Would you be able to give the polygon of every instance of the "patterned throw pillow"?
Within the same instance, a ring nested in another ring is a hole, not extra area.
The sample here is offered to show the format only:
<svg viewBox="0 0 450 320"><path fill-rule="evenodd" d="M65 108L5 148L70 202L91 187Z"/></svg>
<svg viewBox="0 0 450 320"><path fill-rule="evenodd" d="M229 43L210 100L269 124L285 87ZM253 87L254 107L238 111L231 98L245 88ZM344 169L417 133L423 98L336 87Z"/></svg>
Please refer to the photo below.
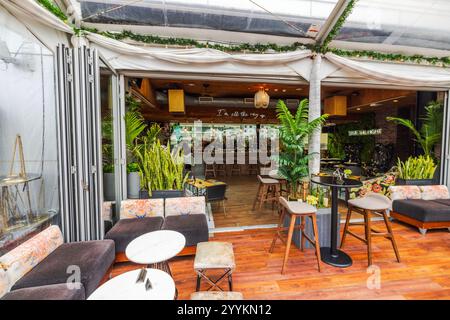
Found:
<svg viewBox="0 0 450 320"><path fill-rule="evenodd" d="M0 258L0 265L3 270L0 276L0 295L5 293L5 287L8 292L11 286L31 270L64 242L62 234L58 226L51 226L7 253Z"/></svg>
<svg viewBox="0 0 450 320"><path fill-rule="evenodd" d="M421 192L418 186L410 186L407 185L403 186L393 186L389 187L390 191L390 196L391 200L398 200L417 199L421 199Z"/></svg>
<svg viewBox="0 0 450 320"><path fill-rule="evenodd" d="M423 200L430 200L445 199L449 199L450 197L449 192L447 186L441 185L432 185L430 186L420 186L421 192L422 192L421 196Z"/></svg>
<svg viewBox="0 0 450 320"><path fill-rule="evenodd" d="M145 199L143 200L125 200L121 202L120 219L130 219L150 217L159 216L164 217L164 199Z"/></svg>
<svg viewBox="0 0 450 320"><path fill-rule="evenodd" d="M382 176L375 178L363 181L363 186L358 188L354 188L350 189L349 194L349 198L352 199L363 197L369 193L376 193L384 195L390 197L389 187L395 184L396 177L396 173L389 173Z"/></svg>
<svg viewBox="0 0 450 320"><path fill-rule="evenodd" d="M167 198L165 202L165 215L166 217L170 216L174 216L194 214L206 214L206 204L205 197L193 197L171 198Z"/></svg>

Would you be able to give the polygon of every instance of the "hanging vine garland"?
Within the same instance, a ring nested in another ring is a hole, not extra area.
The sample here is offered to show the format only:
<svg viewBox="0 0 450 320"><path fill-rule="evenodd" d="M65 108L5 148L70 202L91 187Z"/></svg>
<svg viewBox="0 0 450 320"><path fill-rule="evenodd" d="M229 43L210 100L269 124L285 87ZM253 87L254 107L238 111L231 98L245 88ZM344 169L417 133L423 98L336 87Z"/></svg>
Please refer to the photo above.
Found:
<svg viewBox="0 0 450 320"><path fill-rule="evenodd" d="M380 61L407 62L419 64L425 63L445 67L450 66L450 56L442 57L436 57L420 55L407 55L391 53L384 53L367 50L348 50L332 48L328 47L329 43L334 39L341 29L356 4L357 0L351 0L321 46L317 46L296 42L290 45L278 45L274 43L260 44L241 43L239 44L223 44L212 42L183 38L162 37L154 35L148 35L138 34L131 31L114 32L104 31L86 27L78 28L73 27L75 34L81 36L85 32L90 32L99 34L119 41L127 39L142 43L159 45L189 47L204 48L209 48L227 52L269 53L270 52L292 52L292 51L309 49L315 52L322 53L331 52L340 56L352 58L367 58ZM67 17L59 7L54 4L51 0L37 0L40 4L46 8L56 16L67 23Z"/></svg>
<svg viewBox="0 0 450 320"><path fill-rule="evenodd" d="M329 51L328 48L329 43L336 37L342 28L348 17L351 13L357 1L358 0L351 0L341 14L336 23L331 30L321 45L318 49L317 52L325 53L325 52Z"/></svg>
<svg viewBox="0 0 450 320"><path fill-rule="evenodd" d="M55 4L50 0L37 0L38 3L64 22L67 22L67 18L68 19L65 13Z"/></svg>

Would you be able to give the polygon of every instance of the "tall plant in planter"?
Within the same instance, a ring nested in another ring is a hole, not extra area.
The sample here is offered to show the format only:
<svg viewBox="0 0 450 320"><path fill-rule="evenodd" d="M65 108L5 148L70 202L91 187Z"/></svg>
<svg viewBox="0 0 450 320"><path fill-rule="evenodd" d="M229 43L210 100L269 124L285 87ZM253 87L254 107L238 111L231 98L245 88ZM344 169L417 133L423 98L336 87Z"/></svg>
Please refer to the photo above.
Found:
<svg viewBox="0 0 450 320"><path fill-rule="evenodd" d="M422 125L420 129L417 129L411 120L395 117L387 117L386 119L406 127L412 132L415 137L415 139L419 144L423 150L425 156L429 156L434 157L434 146L441 141L443 125L443 108L441 103L437 102L430 102L428 106L425 107L426 113L424 117L422 117Z"/></svg>
<svg viewBox="0 0 450 320"><path fill-rule="evenodd" d="M189 175L184 173L184 159L182 150L172 151L170 145L165 146L156 138L154 142L150 142L148 138L142 138L143 144L135 148L135 152L137 157L141 179L141 185L143 189L148 191L149 196L151 197L154 191L165 191L169 190L178 191L182 191Z"/></svg>
<svg viewBox="0 0 450 320"><path fill-rule="evenodd" d="M308 165L310 156L305 151L305 149L309 136L326 121L328 115L323 115L309 123L308 117L309 113L309 103L308 99L304 99L300 103L294 117L283 101L279 100L277 106L277 116L281 124L280 133L281 151L279 157L279 174L287 180L290 186L290 198L298 198L299 185L302 180L309 176L309 170Z"/></svg>

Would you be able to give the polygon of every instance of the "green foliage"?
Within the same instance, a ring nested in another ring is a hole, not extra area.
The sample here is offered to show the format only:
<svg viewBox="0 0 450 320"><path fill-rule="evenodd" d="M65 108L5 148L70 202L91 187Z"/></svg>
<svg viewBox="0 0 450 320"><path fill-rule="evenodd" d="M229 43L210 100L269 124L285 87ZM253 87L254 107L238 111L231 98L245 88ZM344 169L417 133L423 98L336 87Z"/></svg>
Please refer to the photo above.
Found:
<svg viewBox="0 0 450 320"><path fill-rule="evenodd" d="M125 124L125 138L127 147L130 151L134 149L136 140L147 127L145 120L140 111L140 104L132 97L129 94L126 98L127 111L124 116Z"/></svg>
<svg viewBox="0 0 450 320"><path fill-rule="evenodd" d="M345 153L344 146L347 144L356 144L361 146L361 161L367 163L372 159L374 150L375 140L375 136L349 136L348 132L354 130L364 130L373 129L375 125L374 117L371 113L367 115L363 116L361 120L355 123L351 123L334 126L334 132L328 135L328 150L329 156L333 158L344 159L345 157Z"/></svg>
<svg viewBox="0 0 450 320"><path fill-rule="evenodd" d="M384 53L375 51L367 50L349 50L333 48L329 48L326 50L340 56L352 58L369 58L375 60L385 61L402 62L406 62L419 64L426 63L439 66L446 67L450 64L450 56L438 57L434 56L412 55L408 55L393 53Z"/></svg>
<svg viewBox="0 0 450 320"><path fill-rule="evenodd" d="M397 166L399 174L399 178L406 179L432 179L436 170L437 166L432 157L428 155L424 156L420 155L422 156L416 157L412 157L408 158L404 163L399 158Z"/></svg>
<svg viewBox="0 0 450 320"><path fill-rule="evenodd" d="M336 23L331 30L317 51L320 52L324 53L328 51L328 46L331 41L336 37L343 26L344 25L347 18L351 13L357 1L358 0L351 0L347 5L338 19Z"/></svg>
<svg viewBox="0 0 450 320"><path fill-rule="evenodd" d="M114 165L110 163L106 163L108 164L104 164L103 167L103 173L113 173L114 171Z"/></svg>
<svg viewBox="0 0 450 320"><path fill-rule="evenodd" d="M140 143L135 147L134 152L136 156L141 179L141 187L151 195L153 190L183 190L185 184L189 175L184 173L184 161L182 150L171 151L170 145L163 146L154 134L160 132L155 125L149 134L140 139Z"/></svg>
<svg viewBox="0 0 450 320"><path fill-rule="evenodd" d="M127 173L139 172L139 164L135 162L134 162L127 164Z"/></svg>
<svg viewBox="0 0 450 320"><path fill-rule="evenodd" d="M65 14L53 1L49 0L37 0L38 3L56 16L60 19L65 22L67 21L67 17Z"/></svg>
<svg viewBox="0 0 450 320"><path fill-rule="evenodd" d="M433 157L434 155L434 146L441 141L443 124L443 110L442 105L438 102L429 102L429 105L425 107L426 112L425 116L421 118L423 124L419 131L412 122L412 120L395 117L387 117L386 119L389 121L393 121L408 128L412 132L415 137L415 141L417 141L421 147L425 155Z"/></svg>
<svg viewBox="0 0 450 320"><path fill-rule="evenodd" d="M281 151L279 157L279 172L289 183L291 187L291 195L296 196L299 184L301 180L309 176L309 170L308 165L310 156L305 153L305 145L309 136L315 129L320 127L325 122L328 115L324 115L310 122L308 121L309 109L309 101L304 98L300 103L295 115L293 116L283 101L279 100L277 106L277 116L281 124L279 134L280 132Z"/></svg>

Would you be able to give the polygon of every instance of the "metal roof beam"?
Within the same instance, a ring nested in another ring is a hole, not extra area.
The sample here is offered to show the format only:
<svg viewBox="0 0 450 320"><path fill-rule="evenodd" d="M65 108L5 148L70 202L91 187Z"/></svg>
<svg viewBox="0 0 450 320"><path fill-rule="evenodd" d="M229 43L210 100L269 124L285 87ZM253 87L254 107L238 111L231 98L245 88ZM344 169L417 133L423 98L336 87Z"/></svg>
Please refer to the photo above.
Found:
<svg viewBox="0 0 450 320"><path fill-rule="evenodd" d="M338 20L342 15L344 11L350 2L350 0L339 0L327 19L323 25L315 38L316 44L321 45L325 40L328 36L329 34L336 24Z"/></svg>

